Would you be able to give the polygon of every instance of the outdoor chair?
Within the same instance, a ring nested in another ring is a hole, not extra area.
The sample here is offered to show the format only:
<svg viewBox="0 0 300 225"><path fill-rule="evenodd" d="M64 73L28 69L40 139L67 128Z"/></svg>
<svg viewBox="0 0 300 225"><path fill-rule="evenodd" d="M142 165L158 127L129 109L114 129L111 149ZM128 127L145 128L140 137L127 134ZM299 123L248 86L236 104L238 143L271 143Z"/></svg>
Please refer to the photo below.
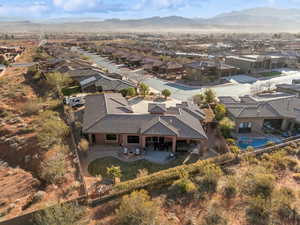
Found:
<svg viewBox="0 0 300 225"><path fill-rule="evenodd" d="M135 153L135 155L140 155L141 153L140 149L138 148L136 148Z"/></svg>
<svg viewBox="0 0 300 225"><path fill-rule="evenodd" d="M128 150L125 146L125 148L123 148L123 153L124 155L128 155Z"/></svg>

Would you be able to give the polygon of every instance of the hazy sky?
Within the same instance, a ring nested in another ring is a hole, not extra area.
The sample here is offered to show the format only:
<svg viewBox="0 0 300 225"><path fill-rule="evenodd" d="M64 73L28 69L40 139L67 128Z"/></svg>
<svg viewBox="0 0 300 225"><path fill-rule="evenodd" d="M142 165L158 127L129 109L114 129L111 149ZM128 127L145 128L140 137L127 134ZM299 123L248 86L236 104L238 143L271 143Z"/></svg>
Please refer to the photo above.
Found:
<svg viewBox="0 0 300 225"><path fill-rule="evenodd" d="M140 18L156 16L166 16L175 15L189 17L210 17L220 13L249 8L266 6L270 7L285 8L300 8L300 0L0 0L0 17L42 18L69 17L97 17L105 19L108 18Z"/></svg>

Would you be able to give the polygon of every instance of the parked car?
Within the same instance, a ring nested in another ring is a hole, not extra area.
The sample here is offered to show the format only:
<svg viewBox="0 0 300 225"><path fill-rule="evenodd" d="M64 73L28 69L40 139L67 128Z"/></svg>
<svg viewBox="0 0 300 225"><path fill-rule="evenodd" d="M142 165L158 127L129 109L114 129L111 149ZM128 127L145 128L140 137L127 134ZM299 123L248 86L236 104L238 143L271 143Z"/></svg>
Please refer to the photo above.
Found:
<svg viewBox="0 0 300 225"><path fill-rule="evenodd" d="M64 100L64 104L68 105L72 107L79 107L84 105L85 103L85 98L82 96L72 96L70 97L65 97Z"/></svg>

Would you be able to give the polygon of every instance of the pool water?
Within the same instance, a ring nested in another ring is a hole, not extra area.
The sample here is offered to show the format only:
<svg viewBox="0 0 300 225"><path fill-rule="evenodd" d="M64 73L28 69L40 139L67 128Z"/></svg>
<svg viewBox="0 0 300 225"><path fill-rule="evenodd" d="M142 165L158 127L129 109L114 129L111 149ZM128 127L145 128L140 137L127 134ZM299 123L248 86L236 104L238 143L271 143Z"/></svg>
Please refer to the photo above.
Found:
<svg viewBox="0 0 300 225"><path fill-rule="evenodd" d="M268 142L280 143L281 141L281 139L274 137L270 137L254 138L244 137L240 137L238 141L238 146L242 149L247 149L245 148L250 147L257 148L265 146Z"/></svg>

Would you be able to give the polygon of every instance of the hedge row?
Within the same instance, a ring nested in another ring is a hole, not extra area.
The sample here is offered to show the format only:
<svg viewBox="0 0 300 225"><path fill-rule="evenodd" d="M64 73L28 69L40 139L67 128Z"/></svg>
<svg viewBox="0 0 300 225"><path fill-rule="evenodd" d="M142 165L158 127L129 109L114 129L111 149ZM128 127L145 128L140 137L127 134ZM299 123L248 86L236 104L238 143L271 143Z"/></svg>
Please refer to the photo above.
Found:
<svg viewBox="0 0 300 225"><path fill-rule="evenodd" d="M233 153L228 153L223 155L205 160L202 160L192 164L184 165L179 166L165 170L160 171L149 175L125 182L119 183L113 186L112 190L110 194L114 195L115 194L120 194L130 192L139 189L160 184L167 183L176 179L180 178L180 174L184 171L190 174L194 174L200 172L204 165L210 163L214 163L220 165L231 162L237 158Z"/></svg>

